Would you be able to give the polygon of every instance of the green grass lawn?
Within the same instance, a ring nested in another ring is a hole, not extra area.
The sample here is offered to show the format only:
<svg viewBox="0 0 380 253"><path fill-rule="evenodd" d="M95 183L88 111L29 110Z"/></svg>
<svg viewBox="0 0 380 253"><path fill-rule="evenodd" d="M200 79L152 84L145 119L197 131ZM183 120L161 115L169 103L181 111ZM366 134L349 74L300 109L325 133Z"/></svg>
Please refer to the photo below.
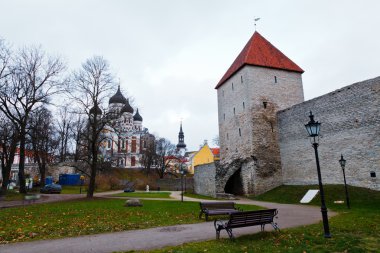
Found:
<svg viewBox="0 0 380 253"><path fill-rule="evenodd" d="M380 192L368 190L363 188L349 187L350 198L351 202L351 210L347 209L345 204L334 204L333 200L344 200L344 186L340 185L327 185L325 188L326 202L329 209L339 212L339 215L332 217L329 221L332 238L326 240L323 236L323 230L322 223L290 229L282 229L280 233L274 232L267 232L244 236L237 238L234 242L227 239L215 240L193 243L188 243L181 246L164 248L165 249L155 250L150 252L218 252L319 252L379 252L380 246ZM308 189L318 188L307 186L282 186L255 198L259 200L283 203L299 203L299 201ZM312 205L320 205L319 198L312 201Z"/></svg>
<svg viewBox="0 0 380 253"><path fill-rule="evenodd" d="M64 185L63 184L61 193L64 194L80 194L80 187L82 191L81 192L82 194L87 193L87 186L81 186L83 187L78 186L74 186Z"/></svg>
<svg viewBox="0 0 380 253"><path fill-rule="evenodd" d="M202 199L209 200L215 200L217 199L209 196L202 195L191 193L184 193L184 196L192 198Z"/></svg>
<svg viewBox="0 0 380 253"><path fill-rule="evenodd" d="M129 193L124 192L122 193L120 193L111 195L111 196L120 197L126 197L143 198L170 198L170 192L127 192Z"/></svg>
<svg viewBox="0 0 380 253"><path fill-rule="evenodd" d="M7 190L3 196L0 197L2 197L2 201L10 201L19 200L23 200L24 196L24 194L21 194L19 193L14 190Z"/></svg>
<svg viewBox="0 0 380 253"><path fill-rule="evenodd" d="M23 241L28 241L38 239L59 238L91 234L148 228L152 227L203 222L204 220L198 220L199 208L199 203L195 202L162 201L154 200L142 200L143 207L124 207L125 200L117 199L95 199L93 200L82 200L31 205L30 206L1 209L0 214L0 244ZM254 206L240 206L246 210L258 208Z"/></svg>

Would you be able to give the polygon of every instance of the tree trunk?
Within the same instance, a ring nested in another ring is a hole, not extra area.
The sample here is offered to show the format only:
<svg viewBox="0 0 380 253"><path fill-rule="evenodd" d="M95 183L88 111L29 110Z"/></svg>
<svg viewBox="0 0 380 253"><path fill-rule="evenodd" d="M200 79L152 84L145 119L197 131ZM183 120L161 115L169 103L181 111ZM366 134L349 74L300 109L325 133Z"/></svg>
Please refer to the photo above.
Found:
<svg viewBox="0 0 380 253"><path fill-rule="evenodd" d="M40 183L41 187L44 187L45 186L46 174L46 162L42 162L40 169Z"/></svg>
<svg viewBox="0 0 380 253"><path fill-rule="evenodd" d="M3 164L2 167L3 165L2 174L2 178L3 180L1 190L2 194L3 192L4 194L7 189L7 185L8 187L9 182L11 167L12 164L6 164L8 165Z"/></svg>
<svg viewBox="0 0 380 253"><path fill-rule="evenodd" d="M25 170L24 172L25 166L25 145L26 133L25 126L21 126L20 137L20 141L19 166L19 170L18 174L20 186L20 188L19 192L24 194L27 193L26 187L25 174Z"/></svg>
<svg viewBox="0 0 380 253"><path fill-rule="evenodd" d="M89 186L87 194L87 198L93 198L93 196L95 189L95 182L97 170L98 157L98 148L97 143L98 139L98 135L96 132L97 125L96 114L95 116L94 123L92 129L91 128L92 133L92 137L90 141L92 145L88 145L91 147L89 154L90 156L90 152L92 156L91 159L91 170Z"/></svg>
<svg viewBox="0 0 380 253"><path fill-rule="evenodd" d="M16 150L18 141L16 135L13 135L10 147L7 147L7 144L3 145L2 149L4 153L10 154L5 156L3 155L1 163L2 169L2 176L3 180L2 187L2 192L5 192L9 183L10 174L12 165L13 164Z"/></svg>

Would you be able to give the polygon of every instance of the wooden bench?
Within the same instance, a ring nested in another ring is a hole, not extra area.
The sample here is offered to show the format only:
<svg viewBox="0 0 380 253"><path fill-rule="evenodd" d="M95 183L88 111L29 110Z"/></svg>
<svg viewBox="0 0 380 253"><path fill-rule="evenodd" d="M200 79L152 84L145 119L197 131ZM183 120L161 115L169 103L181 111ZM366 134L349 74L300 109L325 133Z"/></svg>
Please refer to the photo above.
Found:
<svg viewBox="0 0 380 253"><path fill-rule="evenodd" d="M40 199L40 194L31 194L29 195L25 195L24 198L23 204L25 201L29 201L28 202L29 205L32 201L33 204L36 200Z"/></svg>
<svg viewBox="0 0 380 253"><path fill-rule="evenodd" d="M207 222L208 220L208 216L217 215L229 215L235 213L241 212L242 210L236 207L234 202L200 202L200 208L201 210L199 215L199 219L201 219L204 212L205 216Z"/></svg>
<svg viewBox="0 0 380 253"><path fill-rule="evenodd" d="M219 239L221 230L225 229L229 235L230 239L235 239L232 233L232 229L237 228L250 226L261 225L261 231L264 231L265 224L271 224L276 231L280 230L276 223L273 220L278 213L277 209L266 209L268 210L248 211L236 213L231 214L228 221L214 220L214 224L216 232L216 238Z"/></svg>

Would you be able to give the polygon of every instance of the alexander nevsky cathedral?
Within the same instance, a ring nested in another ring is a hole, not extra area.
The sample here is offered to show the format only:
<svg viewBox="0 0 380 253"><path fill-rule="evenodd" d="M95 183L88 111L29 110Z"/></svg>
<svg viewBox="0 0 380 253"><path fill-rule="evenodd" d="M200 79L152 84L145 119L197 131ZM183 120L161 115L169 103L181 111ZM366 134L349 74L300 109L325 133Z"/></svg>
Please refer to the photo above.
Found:
<svg viewBox="0 0 380 253"><path fill-rule="evenodd" d="M149 133L147 128L143 128L142 123L143 119L138 109L134 110L130 104L128 99L125 98L121 92L119 87L115 95L112 96L109 100L109 106L108 111L117 115L119 115L117 119L112 120L111 124L107 125L105 128L105 134L106 140L101 149L101 152L105 160L112 162L113 166L124 168L137 168L141 167L140 161L144 147L145 147L146 139L151 136Z"/></svg>

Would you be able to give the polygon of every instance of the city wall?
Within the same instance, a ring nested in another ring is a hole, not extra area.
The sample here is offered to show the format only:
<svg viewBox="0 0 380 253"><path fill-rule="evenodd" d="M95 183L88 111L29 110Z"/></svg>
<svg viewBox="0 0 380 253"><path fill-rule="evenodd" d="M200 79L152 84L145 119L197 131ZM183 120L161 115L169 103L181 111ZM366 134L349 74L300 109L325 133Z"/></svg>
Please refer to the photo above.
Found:
<svg viewBox="0 0 380 253"><path fill-rule="evenodd" d="M311 144L304 126L309 120L308 116L310 109L315 116L315 120L321 122L321 127L319 143L319 154L323 183L330 184L343 184L342 170L338 161L342 153L347 161L345 171L348 184L356 186L380 190L379 178L380 174L380 77L372 79L350 85L311 100L293 106L287 109L278 112L279 138L283 183L288 185L311 184L317 184L317 172L314 151ZM371 173L375 172L376 177L371 177Z"/></svg>

